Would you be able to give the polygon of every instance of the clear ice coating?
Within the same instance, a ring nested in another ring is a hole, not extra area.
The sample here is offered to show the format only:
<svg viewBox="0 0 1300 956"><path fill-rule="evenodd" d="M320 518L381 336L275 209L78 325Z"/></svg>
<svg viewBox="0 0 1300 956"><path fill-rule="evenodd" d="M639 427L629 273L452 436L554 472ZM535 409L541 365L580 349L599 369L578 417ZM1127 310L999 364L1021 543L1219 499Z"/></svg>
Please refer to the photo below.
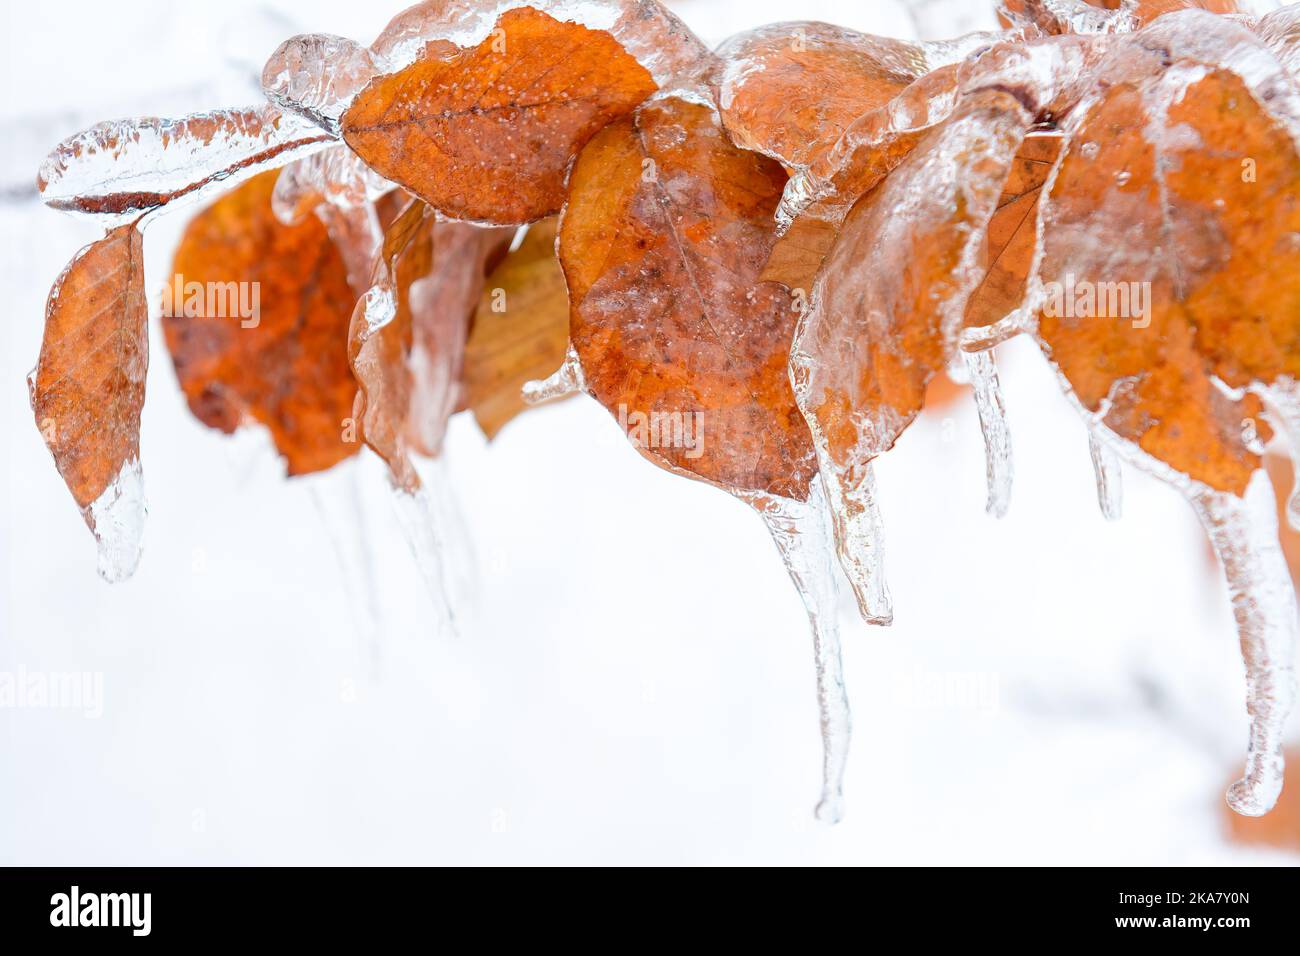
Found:
<svg viewBox="0 0 1300 956"><path fill-rule="evenodd" d="M1104 519L1112 521L1118 520L1122 514L1122 467L1119 457L1104 438L1097 433L1097 426L1089 429L1088 437L1090 456L1094 472L1098 504Z"/></svg>
<svg viewBox="0 0 1300 956"><path fill-rule="evenodd" d="M130 578L138 566L142 551L142 544L147 508L144 496L141 466L138 459L132 459L125 463L116 477L100 496L85 509L84 516L96 539L98 547L98 573L104 581L118 583Z"/></svg>
<svg viewBox="0 0 1300 956"><path fill-rule="evenodd" d="M1014 471L1009 430L1003 398L992 351L984 351L976 353L962 353L975 398L986 451L987 513L998 518L1004 517L1009 506Z"/></svg>
<svg viewBox="0 0 1300 956"><path fill-rule="evenodd" d="M1246 700L1250 723L1248 752L1244 776L1230 787L1226 796L1230 808L1246 816L1261 816L1274 806L1283 784L1283 733L1295 696L1294 658L1297 624L1295 592L1277 534L1275 496L1265 471L1255 472L1243 498L1202 488L1189 492L1189 498L1211 540L1224 572L1239 635L1246 676Z"/></svg>
<svg viewBox="0 0 1300 956"><path fill-rule="evenodd" d="M843 781L851 735L851 715L843 677L837 612L838 586L829 531L826 520L827 507L820 480L814 478L807 503L760 493L742 493L738 495L759 513L780 552L782 560L807 609L813 638L820 726L823 746L823 790L815 811L817 819L828 824L838 823L843 815Z"/></svg>
<svg viewBox="0 0 1300 956"><path fill-rule="evenodd" d="M36 182L44 203L55 209L94 216L106 229L129 222L166 204L181 200L192 202L229 189L253 175L329 145L330 139L310 123L265 104L254 107L198 113L179 119L141 118L100 123L57 144L42 165Z"/></svg>
<svg viewBox="0 0 1300 956"><path fill-rule="evenodd" d="M1287 499L1286 508L1287 521L1291 528L1300 531L1300 386L1290 379L1284 378L1261 390L1268 409L1268 418L1283 434L1288 444L1293 467L1293 486Z"/></svg>
<svg viewBox="0 0 1300 956"><path fill-rule="evenodd" d="M263 69L262 82L264 91L271 102L312 122L337 138L339 134L339 120L357 94L377 75L383 71L366 48L347 38L322 34L306 34L289 38L274 51Z"/></svg>
<svg viewBox="0 0 1300 956"><path fill-rule="evenodd" d="M571 342L567 349L565 361L559 369L545 379L526 382L522 388L522 397L527 404L534 405L580 393L586 391L585 378L580 359Z"/></svg>
<svg viewBox="0 0 1300 956"><path fill-rule="evenodd" d="M327 203L343 210L353 209L374 202L395 186L373 171L347 147L339 145L313 153L284 167L277 179L272 198L272 207L278 219L286 225L293 225L301 221L319 203Z"/></svg>

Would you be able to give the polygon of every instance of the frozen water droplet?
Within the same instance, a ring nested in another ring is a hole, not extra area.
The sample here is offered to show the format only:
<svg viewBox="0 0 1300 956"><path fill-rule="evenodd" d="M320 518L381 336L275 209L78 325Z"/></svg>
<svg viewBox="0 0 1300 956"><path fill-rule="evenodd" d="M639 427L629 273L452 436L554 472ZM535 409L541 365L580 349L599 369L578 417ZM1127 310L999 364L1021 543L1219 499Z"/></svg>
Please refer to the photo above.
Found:
<svg viewBox="0 0 1300 956"><path fill-rule="evenodd" d="M1122 472L1120 460L1111 447L1091 429L1089 435L1089 447L1095 478L1098 502L1102 515L1109 521L1119 520L1122 512Z"/></svg>
<svg viewBox="0 0 1300 956"><path fill-rule="evenodd" d="M1203 488L1188 495L1210 538L1223 569L1233 607L1246 673L1246 705L1251 720L1245 774L1227 791L1226 800L1236 813L1258 817L1274 806L1283 782L1283 733L1295 692L1293 664L1297 623L1296 599L1291 577L1278 541L1274 494L1265 471L1255 472L1243 498Z"/></svg>
<svg viewBox="0 0 1300 956"><path fill-rule="evenodd" d="M565 360L561 367L546 379L526 382L522 388L522 397L527 404L535 405L552 400L580 393L586 390L585 379L580 360L571 342L567 350Z"/></svg>
<svg viewBox="0 0 1300 956"><path fill-rule="evenodd" d="M1004 403L992 351L962 353L973 390L985 445L987 494L986 511L996 518L1004 517L1008 509L1014 471L1009 431Z"/></svg>
<svg viewBox="0 0 1300 956"><path fill-rule="evenodd" d="M759 513L778 548L784 564L807 609L813 638L820 726L823 746L823 776L821 797L814 812L818 820L828 824L838 823L843 814L843 781L851 735L851 716L842 670L837 610L838 587L826 517L827 506L820 479L814 479L807 503L760 493L745 493L738 495Z"/></svg>
<svg viewBox="0 0 1300 956"><path fill-rule="evenodd" d="M1127 170L1121 170L1115 174L1115 180L1118 186L1125 186L1131 179L1131 173Z"/></svg>
<svg viewBox="0 0 1300 956"><path fill-rule="evenodd" d="M1098 157L1100 150L1099 144L1093 142L1086 142L1081 147L1081 153L1087 160L1094 160Z"/></svg>
<svg viewBox="0 0 1300 956"><path fill-rule="evenodd" d="M109 486L83 513L98 543L98 573L106 582L117 583L126 580L135 572L141 556L143 532L147 510L143 490L142 471L138 459L132 459L124 464L117 476Z"/></svg>

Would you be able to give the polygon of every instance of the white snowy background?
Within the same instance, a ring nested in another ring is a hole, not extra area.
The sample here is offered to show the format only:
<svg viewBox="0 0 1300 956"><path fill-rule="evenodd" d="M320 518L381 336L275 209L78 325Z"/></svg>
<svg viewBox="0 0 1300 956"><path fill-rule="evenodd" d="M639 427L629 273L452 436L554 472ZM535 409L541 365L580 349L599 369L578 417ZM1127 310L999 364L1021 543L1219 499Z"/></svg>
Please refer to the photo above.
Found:
<svg viewBox="0 0 1300 956"><path fill-rule="evenodd" d="M654 469L630 448L608 414L583 397L525 415L489 446L467 415L454 421L444 467L477 557L478 609L458 639L431 633L433 613L388 503L381 467L368 458L322 477L287 482L266 438L253 432L228 440L189 416L156 324L141 447L150 511L143 562L133 581L110 587L96 578L94 545L32 424L24 378L37 357L48 284L96 229L40 207L31 181L42 156L58 139L101 118L253 103L259 65L282 37L311 29L369 40L401 6L347 2L5 2L0 120L0 270L5 308L0 347L0 671L102 672L105 698L99 720L70 709L0 709L0 862L30 864L262 863L934 864L1295 863L1297 858L1228 842L1221 793L1241 767L1246 739L1243 676L1226 596L1192 513L1174 491L1127 470L1123 521L1105 523L1096 506L1085 433L1034 349L1016 343L1000 352L1017 464L1011 511L1001 523L984 516L983 452L971 399L921 420L878 467L897 624L876 630L859 623L846 593L841 613L854 727L844 823L825 828L812 820L821 763L810 642L803 609L759 520L727 495ZM808 17L901 37L993 26L992 11L970 0L909 17L904 0L679 0L670 4L708 41L766 22ZM156 222L145 240L150 276L163 277L186 214ZM375 582L346 589L341 566L361 552ZM936 683L980 692L933 693Z"/></svg>

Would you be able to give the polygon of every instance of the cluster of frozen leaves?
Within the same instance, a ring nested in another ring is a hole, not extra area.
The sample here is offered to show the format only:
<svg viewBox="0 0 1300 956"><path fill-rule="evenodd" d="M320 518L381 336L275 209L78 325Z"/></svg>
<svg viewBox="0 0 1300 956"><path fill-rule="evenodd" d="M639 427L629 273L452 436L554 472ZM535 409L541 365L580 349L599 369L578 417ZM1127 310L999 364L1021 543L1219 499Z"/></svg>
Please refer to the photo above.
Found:
<svg viewBox="0 0 1300 956"><path fill-rule="evenodd" d="M108 232L73 259L50 293L41 358L30 386L38 425L101 547L101 571L122 578L136 565L143 509L137 446L148 350L140 228L161 211L216 198L191 221L177 253L162 322L177 374L196 418L226 432L252 421L267 427L292 476L327 469L365 445L382 457L413 521L416 554L437 552L437 535L412 457L439 455L448 417L470 408L490 437L530 403L583 391L611 410L649 461L733 493L763 517L807 606L814 634L825 760L822 818L837 819L850 720L838 660L835 557L869 623L892 620L872 462L893 447L944 375L971 383L986 443L989 512L1006 512L1012 476L1009 432L993 355L997 345L1018 334L1037 341L1087 425L1102 511L1119 516L1121 459L1161 476L1185 493L1206 527L1226 573L1246 666L1251 731L1246 774L1228 792L1234 810L1260 815L1276 802L1282 779L1281 728L1291 701L1296 609L1260 455L1275 430L1300 440L1300 15L1291 7L1254 20L1225 0L1002 0L1002 31L918 44L811 22L774 23L709 49L654 0L429 0L398 15L370 46L326 34L291 37L273 54L262 75L268 104L186 117L103 123L58 145L38 180L50 206L99 219ZM1300 493L1287 513L1300 526Z"/></svg>

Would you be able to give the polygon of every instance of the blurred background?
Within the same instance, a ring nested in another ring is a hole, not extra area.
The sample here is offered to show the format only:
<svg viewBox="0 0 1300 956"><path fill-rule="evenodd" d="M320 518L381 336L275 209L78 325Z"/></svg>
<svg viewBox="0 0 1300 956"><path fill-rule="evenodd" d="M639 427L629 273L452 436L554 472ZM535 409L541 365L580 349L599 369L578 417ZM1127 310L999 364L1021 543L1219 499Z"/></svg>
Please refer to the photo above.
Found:
<svg viewBox="0 0 1300 956"><path fill-rule="evenodd" d="M367 454L325 475L288 481L267 437L251 429L227 439L188 414L156 322L141 445L150 513L141 568L129 583L109 587L95 575L95 547L33 424L24 380L39 351L45 295L64 263L99 231L39 205L32 180L43 155L61 138L101 119L255 103L261 63L285 36L312 30L370 40L403 4L255 2L5 3L0 121L0 279L9 308L0 335L0 671L102 673L102 710L0 707L0 862L11 864L273 863L1080 864L1297 863L1300 838L1295 774L1275 815L1246 825L1230 820L1221 795L1245 758L1244 677L1224 588L1196 518L1175 491L1126 469L1123 521L1107 524L1097 509L1085 432L1035 348L1019 341L999 350L1017 466L1010 516L999 522L984 515L984 459L973 400L952 389L877 466L897 623L886 630L862 625L845 588L840 622L854 727L843 824L828 828L813 821L821 758L810 638L803 609L759 520L731 497L646 464L595 402L581 397L522 415L489 446L469 415L454 419L439 478L458 502L465 533L449 558L477 581L477 602L459 637L433 633L434 614L391 509L382 466ZM668 4L709 43L755 25L800 17L901 37L933 37L995 27L991 2L676 0ZM147 272L161 278L190 211L155 221L146 234Z"/></svg>

